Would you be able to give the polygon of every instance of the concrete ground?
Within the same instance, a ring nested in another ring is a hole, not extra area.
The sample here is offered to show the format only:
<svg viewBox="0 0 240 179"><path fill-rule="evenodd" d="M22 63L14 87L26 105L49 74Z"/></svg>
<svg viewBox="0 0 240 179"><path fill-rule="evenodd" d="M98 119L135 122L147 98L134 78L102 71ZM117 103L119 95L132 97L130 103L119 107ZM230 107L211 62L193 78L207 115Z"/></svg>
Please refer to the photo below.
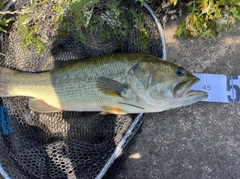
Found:
<svg viewBox="0 0 240 179"><path fill-rule="evenodd" d="M127 158L120 173L117 178L120 179L144 179L148 178L169 179L230 179L240 178L240 104L228 104L200 102L199 103L189 106L153 114L147 114L140 133L136 136L132 144L126 154ZM237 27L230 32L222 34L218 37L216 41L212 40L204 41L174 38L173 35L179 21L175 21L166 24L165 34L168 50L168 60L177 63L195 73L208 73L234 75L240 75L240 23L237 21Z"/></svg>

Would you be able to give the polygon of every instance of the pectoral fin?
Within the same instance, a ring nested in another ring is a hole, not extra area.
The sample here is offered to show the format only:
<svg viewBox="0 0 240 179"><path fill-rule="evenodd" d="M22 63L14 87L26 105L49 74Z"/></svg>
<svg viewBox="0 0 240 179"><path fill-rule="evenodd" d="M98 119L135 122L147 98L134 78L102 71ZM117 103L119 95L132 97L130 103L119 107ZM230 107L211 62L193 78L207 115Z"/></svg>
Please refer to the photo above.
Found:
<svg viewBox="0 0 240 179"><path fill-rule="evenodd" d="M122 94L122 93L128 89L129 88L125 85L121 83L111 79L103 77L99 77L96 82L96 86L99 90L100 91L105 94L107 95L119 97L123 97Z"/></svg>
<svg viewBox="0 0 240 179"><path fill-rule="evenodd" d="M51 112L58 112L62 111L46 103L42 100L34 98L32 99L30 99L29 106L31 110L38 112L50 113Z"/></svg>

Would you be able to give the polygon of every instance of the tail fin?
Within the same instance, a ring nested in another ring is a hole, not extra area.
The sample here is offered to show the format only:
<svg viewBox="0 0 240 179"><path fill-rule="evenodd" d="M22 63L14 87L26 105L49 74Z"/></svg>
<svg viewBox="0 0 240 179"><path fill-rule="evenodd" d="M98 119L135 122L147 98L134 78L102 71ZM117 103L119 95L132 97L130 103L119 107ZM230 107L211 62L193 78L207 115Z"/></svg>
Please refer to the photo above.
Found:
<svg viewBox="0 0 240 179"><path fill-rule="evenodd" d="M9 96L10 96L9 91L9 84L11 80L14 76L15 74L19 73L19 72L12 70L2 67L0 67L0 97Z"/></svg>

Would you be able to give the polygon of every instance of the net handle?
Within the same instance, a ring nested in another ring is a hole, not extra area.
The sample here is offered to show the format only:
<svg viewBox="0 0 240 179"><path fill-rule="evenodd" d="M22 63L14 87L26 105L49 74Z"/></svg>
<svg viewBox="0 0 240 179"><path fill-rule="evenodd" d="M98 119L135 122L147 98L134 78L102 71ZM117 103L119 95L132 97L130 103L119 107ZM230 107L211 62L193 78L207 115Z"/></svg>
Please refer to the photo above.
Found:
<svg viewBox="0 0 240 179"><path fill-rule="evenodd" d="M117 146L109 159L101 171L95 179L101 179L106 173L116 159L122 154L123 150L128 143L136 133L139 128L143 122L144 120L144 116L142 112L140 115L139 113L129 128L120 142Z"/></svg>

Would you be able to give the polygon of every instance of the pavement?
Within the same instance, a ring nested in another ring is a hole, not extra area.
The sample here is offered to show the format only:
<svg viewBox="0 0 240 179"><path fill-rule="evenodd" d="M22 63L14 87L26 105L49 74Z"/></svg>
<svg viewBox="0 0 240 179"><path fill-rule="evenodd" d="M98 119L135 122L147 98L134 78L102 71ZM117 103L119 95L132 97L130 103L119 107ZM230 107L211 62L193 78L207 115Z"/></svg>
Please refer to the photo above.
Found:
<svg viewBox="0 0 240 179"><path fill-rule="evenodd" d="M126 158L121 170L116 179L151 179L153 178L162 179L235 179L240 178L240 104L227 104L219 103L199 102L192 105L158 113L147 114L141 130L135 137L125 154ZM201 41L194 39L190 39L174 38L173 35L180 20L168 22L164 31L167 45L168 60L178 64L195 73L208 73L232 75L240 75L240 23L237 21L237 26L230 32L220 34L216 40Z"/></svg>

